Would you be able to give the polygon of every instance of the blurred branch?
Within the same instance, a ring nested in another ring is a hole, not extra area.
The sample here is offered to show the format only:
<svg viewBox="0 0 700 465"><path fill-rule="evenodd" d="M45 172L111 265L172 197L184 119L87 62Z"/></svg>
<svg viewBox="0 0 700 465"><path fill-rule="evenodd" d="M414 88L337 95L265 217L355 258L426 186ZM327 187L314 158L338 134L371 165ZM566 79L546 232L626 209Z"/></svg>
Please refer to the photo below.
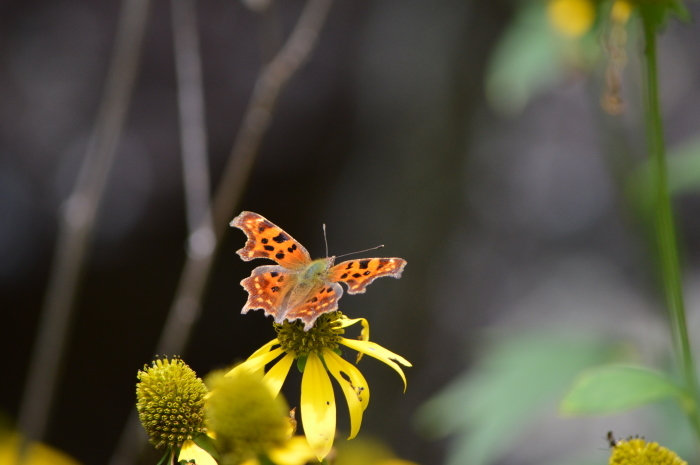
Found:
<svg viewBox="0 0 700 465"><path fill-rule="evenodd" d="M114 47L107 76L103 97L83 162L73 191L62 207L57 242L46 295L41 314L24 393L20 407L18 423L21 431L28 440L41 440L45 434L62 358L65 347L76 296L76 292L87 257L97 211L100 205L130 102L139 63L140 53L150 2L142 0L125 0L121 7Z"/></svg>
<svg viewBox="0 0 700 465"><path fill-rule="evenodd" d="M202 223L211 231L211 221L207 220L210 192L210 178L207 157L208 152L205 117L205 104L202 77L202 69L197 24L196 4L194 0L172 0L171 5L175 63L176 67L181 147L185 195L186 199L187 222L190 234L194 233ZM190 239L190 248L194 245Z"/></svg>
<svg viewBox="0 0 700 465"><path fill-rule="evenodd" d="M270 124L275 104L282 88L305 61L315 46L319 32L326 19L332 0L308 0L291 34L281 49L268 65L263 68L258 77L241 126L237 134L222 177L211 204L211 219L213 226L211 247L203 248L190 247L177 290L156 350L156 354L171 355L182 353L189 339L192 327L199 317L201 310L201 301L219 244L234 214L253 166L263 136ZM145 439L136 411L133 410L116 451L111 460L110 465L132 464ZM193 234L209 228L209 219L206 215Z"/></svg>

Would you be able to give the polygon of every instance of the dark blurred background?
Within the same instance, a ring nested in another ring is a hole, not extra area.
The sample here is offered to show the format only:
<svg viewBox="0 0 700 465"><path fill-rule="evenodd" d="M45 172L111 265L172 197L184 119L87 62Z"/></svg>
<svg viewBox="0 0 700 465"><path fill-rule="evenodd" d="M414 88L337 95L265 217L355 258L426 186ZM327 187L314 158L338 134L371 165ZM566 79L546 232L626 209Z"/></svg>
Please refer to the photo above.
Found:
<svg viewBox="0 0 700 465"><path fill-rule="evenodd" d="M360 365L372 388L372 405L366 412L361 434L380 436L402 457L425 465L443 463L445 442L424 440L411 425L416 408L464 369L479 351L475 335L491 324L506 321L517 327L562 320L573 314L592 327L617 323L636 311L658 318L654 279L643 230L629 212L619 177L645 155L639 104L639 76L633 59L629 73L630 111L615 119L600 110L601 72L562 65L561 75L527 102L518 114L504 115L488 105L484 90L491 55L522 3L505 0L336 0L310 59L284 89L238 210L257 211L289 232L317 258L325 255L321 224L327 224L330 254L337 255L385 243L380 255L402 257L409 262L401 280L379 280L365 295L343 297L340 309L349 316L370 319L373 340L411 360L406 395L395 372L370 359ZM141 66L84 273L46 441L86 464L107 463L134 402L135 372L151 360L185 260L186 225L179 144L175 74L169 2L155 1L148 20ZM17 416L56 239L59 208L72 189L101 98L120 2L64 1L5 1L0 3L0 285L4 382L0 390L0 410L13 418ZM291 29L304 3L297 0L274 1L267 13L255 13L236 0L208 0L197 2L212 184L215 188L261 66ZM231 229L222 244L191 343L181 355L199 375L243 359L275 335L262 312L239 315L247 295L238 283L259 263L243 263L234 252L244 244L244 234ZM700 112L698 25L673 23L662 40L662 78L669 145L677 145L697 135ZM700 232L698 195L692 192L680 198L680 217L690 270L696 270ZM284 388L290 405L298 405L298 378ZM347 416L342 414L338 426L347 429ZM631 36L631 54L640 47ZM596 429L586 437L605 435Z"/></svg>

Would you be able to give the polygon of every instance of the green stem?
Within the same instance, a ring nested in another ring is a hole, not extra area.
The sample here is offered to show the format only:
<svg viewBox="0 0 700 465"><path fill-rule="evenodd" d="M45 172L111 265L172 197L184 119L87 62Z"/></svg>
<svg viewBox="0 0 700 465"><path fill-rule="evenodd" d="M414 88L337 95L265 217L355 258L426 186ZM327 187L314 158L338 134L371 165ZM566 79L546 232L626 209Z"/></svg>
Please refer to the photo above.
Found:
<svg viewBox="0 0 700 465"><path fill-rule="evenodd" d="M655 214L657 239L663 284L667 305L670 315L676 357L680 365L686 387L693 399L692 405L688 406L687 413L698 437L700 440L700 416L698 412L698 385L687 330L676 232L668 185L662 120L659 99L656 45L656 24L650 12L641 7L645 41L646 75L646 127L654 178L652 184L655 191Z"/></svg>

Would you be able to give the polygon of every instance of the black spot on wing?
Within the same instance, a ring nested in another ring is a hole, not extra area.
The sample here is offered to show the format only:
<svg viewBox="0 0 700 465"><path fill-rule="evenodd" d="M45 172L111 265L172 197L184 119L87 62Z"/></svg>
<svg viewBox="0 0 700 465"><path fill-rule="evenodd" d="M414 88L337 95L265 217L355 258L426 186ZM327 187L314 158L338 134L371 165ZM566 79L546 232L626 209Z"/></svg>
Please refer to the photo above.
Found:
<svg viewBox="0 0 700 465"><path fill-rule="evenodd" d="M361 276L361 274L359 273L354 273L352 276L356 278L362 277Z"/></svg>
<svg viewBox="0 0 700 465"><path fill-rule="evenodd" d="M268 251L274 251L275 249L275 247L270 245L265 245L263 248Z"/></svg>
<svg viewBox="0 0 700 465"><path fill-rule="evenodd" d="M274 285L271 289L272 292L277 292L281 289L279 287L275 286Z"/></svg>
<svg viewBox="0 0 700 465"><path fill-rule="evenodd" d="M285 256L286 255L282 252L278 252L275 256L277 259L282 260Z"/></svg>
<svg viewBox="0 0 700 465"><path fill-rule="evenodd" d="M281 231L278 235L271 239L274 241L278 243L283 243L289 240L289 236L282 232Z"/></svg>
<svg viewBox="0 0 700 465"><path fill-rule="evenodd" d="M261 239L261 243L264 244L266 244L270 241L266 238L262 238L264 239Z"/></svg>
<svg viewBox="0 0 700 465"><path fill-rule="evenodd" d="M340 279L344 279L347 278L348 274L349 273L344 273L341 277Z"/></svg>
<svg viewBox="0 0 700 465"><path fill-rule="evenodd" d="M277 277L279 273L277 272L272 272L271 271L270 276L274 278L275 277Z"/></svg>
<svg viewBox="0 0 700 465"><path fill-rule="evenodd" d="M347 265L346 270L351 269L354 264L354 262L351 262Z"/></svg>
<svg viewBox="0 0 700 465"><path fill-rule="evenodd" d="M365 276L370 274L371 272L368 270L363 273Z"/></svg>
<svg viewBox="0 0 700 465"><path fill-rule="evenodd" d="M369 259L365 260L363 260L359 261L359 268L362 269L367 269L369 264L371 260Z"/></svg>

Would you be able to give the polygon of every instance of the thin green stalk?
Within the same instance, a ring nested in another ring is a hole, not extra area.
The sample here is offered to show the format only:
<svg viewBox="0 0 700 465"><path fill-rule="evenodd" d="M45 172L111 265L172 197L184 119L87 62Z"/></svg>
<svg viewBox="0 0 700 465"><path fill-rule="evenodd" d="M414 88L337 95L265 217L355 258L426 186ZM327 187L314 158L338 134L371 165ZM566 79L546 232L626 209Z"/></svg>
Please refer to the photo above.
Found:
<svg viewBox="0 0 700 465"><path fill-rule="evenodd" d="M655 208L656 230L663 285L671 321L676 358L680 365L686 388L693 398L693 402L687 412L697 435L700 441L700 416L698 410L698 385L691 351L686 323L676 231L668 186L663 129L659 98L657 69L656 24L650 14L642 8L642 17L645 41L646 89L646 129L654 177L652 185L655 192Z"/></svg>

